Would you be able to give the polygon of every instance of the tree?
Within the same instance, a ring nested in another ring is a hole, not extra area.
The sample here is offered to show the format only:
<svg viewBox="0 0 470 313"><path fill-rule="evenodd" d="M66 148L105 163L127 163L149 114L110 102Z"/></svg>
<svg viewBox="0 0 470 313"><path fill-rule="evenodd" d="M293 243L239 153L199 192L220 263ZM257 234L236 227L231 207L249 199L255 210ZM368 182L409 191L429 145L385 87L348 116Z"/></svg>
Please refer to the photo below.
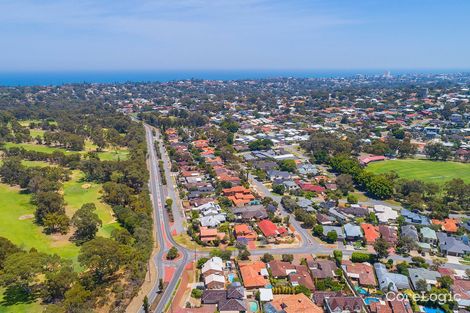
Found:
<svg viewBox="0 0 470 313"><path fill-rule="evenodd" d="M258 139L254 141L253 141L248 144L250 150L254 151L255 150L266 150L273 146L274 145L272 141L269 139Z"/></svg>
<svg viewBox="0 0 470 313"><path fill-rule="evenodd" d="M293 254L282 254L282 261L287 262L291 262L295 259L294 258Z"/></svg>
<svg viewBox="0 0 470 313"><path fill-rule="evenodd" d="M385 258L389 256L388 250L390 247L389 243L382 238L378 238L374 243L373 245L376 253L379 258Z"/></svg>
<svg viewBox="0 0 470 313"><path fill-rule="evenodd" d="M417 245L416 243L411 237L407 236L400 236L398 240L397 247L397 252L401 253L402 254L406 254L410 252L412 250L416 249Z"/></svg>
<svg viewBox="0 0 470 313"><path fill-rule="evenodd" d="M179 255L178 249L177 248L173 246L174 247L171 247L166 256L167 260L171 260L176 259Z"/></svg>
<svg viewBox="0 0 470 313"><path fill-rule="evenodd" d="M358 203L358 199L357 195L351 194L350 193L347 197L347 202L351 204L356 204Z"/></svg>
<svg viewBox="0 0 470 313"><path fill-rule="evenodd" d="M446 289L450 289L453 284L453 281L451 277L447 276L441 276L443 277L438 277L437 280L440 286L440 288Z"/></svg>
<svg viewBox="0 0 470 313"><path fill-rule="evenodd" d="M244 249L240 249L238 254L238 258L241 260L248 260L251 254L246 248L242 248Z"/></svg>
<svg viewBox="0 0 470 313"><path fill-rule="evenodd" d="M345 195L349 192L354 190L353 180L351 175L347 174L341 174L337 177L336 181L336 184L339 190Z"/></svg>
<svg viewBox="0 0 470 313"><path fill-rule="evenodd" d="M81 265L89 270L93 275L97 284L101 283L108 278L115 274L126 262L130 256L124 246L111 239L101 237L97 237L87 242L82 245L78 256L78 260Z"/></svg>
<svg viewBox="0 0 470 313"><path fill-rule="evenodd" d="M77 278L77 274L73 270L73 269L69 264L62 266L58 271L46 272L46 278L45 285L43 289L44 294L43 298L46 302L53 303L58 301L62 301L65 297L65 293L69 290Z"/></svg>
<svg viewBox="0 0 470 313"><path fill-rule="evenodd" d="M336 231L332 230L328 232L326 237L326 241L329 243L334 243L336 242L338 238L338 233L337 235Z"/></svg>
<svg viewBox="0 0 470 313"><path fill-rule="evenodd" d="M416 282L416 286L415 287L417 291L427 291L428 286L426 280L422 279L420 279Z"/></svg>
<svg viewBox="0 0 470 313"><path fill-rule="evenodd" d="M268 263L273 260L274 260L274 259L273 255L269 253L266 253L262 256L261 261L263 261L264 263Z"/></svg>
<svg viewBox="0 0 470 313"><path fill-rule="evenodd" d="M58 232L62 234L66 234L68 232L70 223L70 219L64 214L58 213L47 213L44 217L43 219L44 231L46 234L56 233Z"/></svg>
<svg viewBox="0 0 470 313"><path fill-rule="evenodd" d="M432 160L441 160L445 161L449 158L451 154L451 150L447 147L446 147L441 143L427 143L424 149L424 152L427 157Z"/></svg>
<svg viewBox="0 0 470 313"><path fill-rule="evenodd" d="M280 169L280 170L289 172L293 173L296 171L297 167L295 161L290 159L286 159L288 160L284 160L278 161L278 165Z"/></svg>
<svg viewBox="0 0 470 313"><path fill-rule="evenodd" d="M60 214L65 215L65 212L63 196L56 192L48 191L50 192L39 192L33 196L32 202L38 206L35 212L36 221L42 225L45 216L49 213L56 213Z"/></svg>
<svg viewBox="0 0 470 313"><path fill-rule="evenodd" d="M0 271L3 267L3 264L8 256L12 254L20 252L21 250L9 240L3 237L0 237Z"/></svg>
<svg viewBox="0 0 470 313"><path fill-rule="evenodd" d="M72 239L78 244L81 244L85 242L93 239L98 231L102 223L98 216L94 211L96 210L96 206L92 203L88 203L83 205L80 209L76 211L72 218L72 224L76 229Z"/></svg>
<svg viewBox="0 0 470 313"><path fill-rule="evenodd" d="M272 188L274 193L276 193L282 195L284 194L285 190L285 186L282 184L273 184Z"/></svg>
<svg viewBox="0 0 470 313"><path fill-rule="evenodd" d="M202 297L203 293L204 292L200 289L199 289L196 288L191 291L191 297L192 297L196 299L200 299Z"/></svg>
<svg viewBox="0 0 470 313"><path fill-rule="evenodd" d="M393 181L390 181L385 175L381 174L377 175L373 175L369 181L367 182L366 187L368 191L369 192L376 197L380 199L386 199L390 198L393 194L394 189L393 188Z"/></svg>
<svg viewBox="0 0 470 313"><path fill-rule="evenodd" d="M203 257L199 259L198 258L197 264L197 268L200 269L202 268L204 264L208 261L208 258L204 257Z"/></svg>
<svg viewBox="0 0 470 313"><path fill-rule="evenodd" d="M343 256L343 254L341 250L334 250L333 253L335 260L339 267L340 263L341 264Z"/></svg>
<svg viewBox="0 0 470 313"><path fill-rule="evenodd" d="M84 288L80 283L76 283L65 293L64 308L67 313L72 312L70 313L81 312L90 312L92 308L93 304L91 300L92 298L92 292Z"/></svg>
<svg viewBox="0 0 470 313"><path fill-rule="evenodd" d="M148 313L150 312L150 308L149 301L147 295L144 297L143 304L144 313Z"/></svg>
<svg viewBox="0 0 470 313"><path fill-rule="evenodd" d="M323 226L320 224L318 224L314 226L313 230L313 234L318 237L322 237L323 235Z"/></svg>

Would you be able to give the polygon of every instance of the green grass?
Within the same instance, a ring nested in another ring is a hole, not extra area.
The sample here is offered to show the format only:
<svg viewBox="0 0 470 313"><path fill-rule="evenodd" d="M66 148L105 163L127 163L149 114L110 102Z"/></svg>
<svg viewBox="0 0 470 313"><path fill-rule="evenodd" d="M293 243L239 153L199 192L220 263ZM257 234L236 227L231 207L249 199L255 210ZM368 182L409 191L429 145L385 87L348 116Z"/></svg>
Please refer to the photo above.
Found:
<svg viewBox="0 0 470 313"><path fill-rule="evenodd" d="M34 139L39 136L41 138L45 137L44 136L45 131L41 129L30 129L30 134L33 139Z"/></svg>
<svg viewBox="0 0 470 313"><path fill-rule="evenodd" d="M42 152L47 153L51 153L57 150L60 151L64 152L66 154L74 153L61 148L51 147L45 145L41 145L32 143L14 143L8 142L4 144L6 148L19 147L21 147L25 149L25 150Z"/></svg>
<svg viewBox="0 0 470 313"><path fill-rule="evenodd" d="M125 149L121 149L119 150L113 151L109 151L99 152L98 155L101 161L115 161L120 160L122 161L127 159L129 154L129 151Z"/></svg>
<svg viewBox="0 0 470 313"><path fill-rule="evenodd" d="M94 203L97 209L96 213L103 223L103 227L99 230L98 235L106 237L109 237L112 231L113 230L120 227L114 218L112 208L108 205L100 200L102 188L100 184L90 183L83 182L83 173L76 170L72 172L71 180L64 183L64 199L67 205L66 207L67 215L72 216L76 210L78 210L84 203Z"/></svg>
<svg viewBox="0 0 470 313"><path fill-rule="evenodd" d="M385 173L395 171L401 178L422 180L426 182L432 182L441 184L454 178L462 178L465 182L470 183L470 164L466 163L423 160L409 159L404 160L391 160L380 162L371 163L371 164L367 166L367 170L374 173Z"/></svg>
<svg viewBox="0 0 470 313"><path fill-rule="evenodd" d="M41 305L39 301L40 300L33 301L35 300L24 301L26 302L20 303L18 300L18 303L7 305L4 303L5 299L4 294L5 289L1 288L0 289L0 313L36 313L43 312L45 307L45 306Z"/></svg>

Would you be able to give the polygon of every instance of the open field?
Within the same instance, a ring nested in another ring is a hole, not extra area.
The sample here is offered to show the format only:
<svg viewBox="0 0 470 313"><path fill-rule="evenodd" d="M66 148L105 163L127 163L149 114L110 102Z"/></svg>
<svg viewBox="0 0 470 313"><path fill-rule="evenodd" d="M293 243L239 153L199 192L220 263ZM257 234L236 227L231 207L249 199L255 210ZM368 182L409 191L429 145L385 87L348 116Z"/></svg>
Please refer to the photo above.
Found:
<svg viewBox="0 0 470 313"><path fill-rule="evenodd" d="M391 160L372 163L367 166L367 170L376 173L385 173L395 171L401 178L422 180L426 182L432 182L441 184L454 178L462 178L465 182L470 183L470 164L465 163L423 160L407 159L405 160Z"/></svg>
<svg viewBox="0 0 470 313"><path fill-rule="evenodd" d="M58 150L66 154L80 153L83 154L92 151L96 148L93 144L87 141L85 145L85 151L77 152L55 147L50 147L45 145L41 145L33 143L13 143L9 142L5 143L5 148L17 147L21 147L27 150L42 152L47 153L51 153ZM129 152L127 149L119 148L116 150L108 150L101 152L97 153L101 161L102 160L110 161L121 160L127 160Z"/></svg>
<svg viewBox="0 0 470 313"><path fill-rule="evenodd" d="M109 237L112 231L113 230L120 227L114 218L112 208L108 205L100 201L101 193L101 185L93 183L87 183L82 181L83 176L82 172L76 170L72 172L70 181L64 183L64 199L66 203L66 209L67 215L71 217L77 209L79 209L83 204L93 202L97 207L96 213L102 221L103 227L99 230L98 235L106 237Z"/></svg>

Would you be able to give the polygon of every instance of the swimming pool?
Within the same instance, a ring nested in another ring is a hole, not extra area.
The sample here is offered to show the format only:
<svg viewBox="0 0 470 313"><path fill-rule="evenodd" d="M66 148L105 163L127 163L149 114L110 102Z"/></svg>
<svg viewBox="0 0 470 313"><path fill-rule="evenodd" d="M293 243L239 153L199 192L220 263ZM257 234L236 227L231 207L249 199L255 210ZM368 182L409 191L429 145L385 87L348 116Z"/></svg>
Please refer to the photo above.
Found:
<svg viewBox="0 0 470 313"><path fill-rule="evenodd" d="M254 313L258 312L258 303L253 301L251 301L250 300L249 305L250 312Z"/></svg>
<svg viewBox="0 0 470 313"><path fill-rule="evenodd" d="M359 294L364 295L369 295L369 293L364 288L357 286L355 286L355 289Z"/></svg>
<svg viewBox="0 0 470 313"><path fill-rule="evenodd" d="M366 305L370 305L371 303L375 303L380 302L380 299L372 297L368 297L364 299L364 301Z"/></svg>
<svg viewBox="0 0 470 313"><path fill-rule="evenodd" d="M235 277L236 276L232 273L228 274L228 279L230 283L232 283Z"/></svg>
<svg viewBox="0 0 470 313"><path fill-rule="evenodd" d="M423 311L426 313L445 313L444 310L440 309L440 308L424 307L423 306Z"/></svg>

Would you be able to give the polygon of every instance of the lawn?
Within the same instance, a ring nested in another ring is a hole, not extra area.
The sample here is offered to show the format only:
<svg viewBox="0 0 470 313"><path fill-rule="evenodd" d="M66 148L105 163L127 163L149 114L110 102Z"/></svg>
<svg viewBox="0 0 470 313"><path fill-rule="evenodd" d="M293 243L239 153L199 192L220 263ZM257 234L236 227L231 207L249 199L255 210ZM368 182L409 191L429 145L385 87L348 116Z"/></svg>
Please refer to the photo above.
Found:
<svg viewBox="0 0 470 313"><path fill-rule="evenodd" d="M465 182L470 183L470 163L464 163L445 161L434 161L426 160L406 159L404 160L390 160L372 163L367 166L367 170L376 173L385 173L395 171L401 178L422 180L426 182L432 182L441 184L454 178L462 178Z"/></svg>
<svg viewBox="0 0 470 313"><path fill-rule="evenodd" d="M68 216L72 216L76 210L86 203L94 203L97 209L96 213L102 221L103 226L97 234L108 238L113 230L120 227L114 218L112 208L108 205L100 200L102 188L100 184L83 182L83 173L77 170L72 171L71 180L64 183L64 199L67 205L66 210Z"/></svg>
<svg viewBox="0 0 470 313"><path fill-rule="evenodd" d="M57 150L62 152L66 154L79 153L84 154L91 151L93 151L97 148L92 143L87 140L85 143L85 151L78 152L74 151L70 151L62 148L50 147L45 145L41 145L33 143L13 143L9 142L5 143L5 148L18 147L22 147L27 150L47 153L51 153ZM100 159L101 160L112 161L121 160L125 160L128 158L129 152L126 148L119 148L116 150L106 150L102 152L97 153Z"/></svg>

